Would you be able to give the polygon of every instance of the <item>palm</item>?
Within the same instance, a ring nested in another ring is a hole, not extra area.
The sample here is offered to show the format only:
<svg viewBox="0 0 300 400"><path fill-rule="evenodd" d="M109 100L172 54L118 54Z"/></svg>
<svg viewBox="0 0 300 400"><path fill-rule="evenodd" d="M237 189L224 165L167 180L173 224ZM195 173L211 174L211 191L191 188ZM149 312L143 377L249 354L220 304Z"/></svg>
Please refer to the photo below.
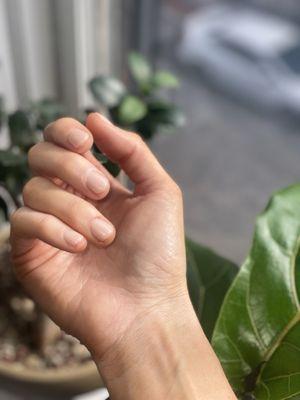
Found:
<svg viewBox="0 0 300 400"><path fill-rule="evenodd" d="M43 306L62 328L75 335L81 337L90 331L101 330L105 339L114 340L113 335L119 335L119 330L124 330L142 309L159 300L157 296L167 279L171 286L172 280L168 267L171 263L174 267L172 275L183 275L179 264L177 252L179 251L182 240L179 229L173 229L174 225L180 226L180 221L174 220L176 202L172 201L171 196L152 194L141 196L134 196L120 189L114 189L108 200L97 203L97 208L116 226L117 236L112 245L105 249L90 244L84 253L74 254L59 250L37 240L34 250L34 263L25 265L26 273L24 284L30 288L34 297L48 299ZM81 322L83 315L85 321L83 333ZM114 330L109 328L114 320ZM41 261L38 266L36 262L40 257Z"/></svg>

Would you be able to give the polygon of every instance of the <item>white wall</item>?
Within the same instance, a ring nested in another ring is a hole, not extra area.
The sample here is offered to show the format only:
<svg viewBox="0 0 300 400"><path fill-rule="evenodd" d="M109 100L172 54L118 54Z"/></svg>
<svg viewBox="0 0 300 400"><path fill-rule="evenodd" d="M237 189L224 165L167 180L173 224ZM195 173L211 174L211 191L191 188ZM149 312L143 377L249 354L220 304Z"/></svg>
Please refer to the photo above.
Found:
<svg viewBox="0 0 300 400"><path fill-rule="evenodd" d="M26 107L30 101L40 99L47 96L61 99L67 106L71 114L75 115L78 108L89 106L92 101L86 87L86 82L97 73L109 73L112 69L114 55L122 50L117 45L121 42L116 39L120 33L117 12L120 0L0 0L0 94L4 95L7 107L10 111L18 107Z"/></svg>

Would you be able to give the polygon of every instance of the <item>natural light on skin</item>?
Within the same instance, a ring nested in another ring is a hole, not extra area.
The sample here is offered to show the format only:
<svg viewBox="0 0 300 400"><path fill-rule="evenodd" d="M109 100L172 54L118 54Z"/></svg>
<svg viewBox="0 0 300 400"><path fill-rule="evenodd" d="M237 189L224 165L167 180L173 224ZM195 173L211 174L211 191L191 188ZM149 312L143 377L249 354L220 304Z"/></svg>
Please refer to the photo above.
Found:
<svg viewBox="0 0 300 400"><path fill-rule="evenodd" d="M27 183L23 191L25 205L12 216L12 252L16 274L33 297L58 325L76 337L89 348L113 399L146 399L235 399L217 359L200 326L189 299L185 273L186 266L181 192L176 184L164 170L139 136L117 128L99 114L90 114L85 126L69 118L59 120L48 127L45 133L46 142L36 145L29 153L30 165L36 176ZM102 167L91 155L90 150L93 141L112 160L118 162L135 185L133 193L125 188ZM91 171L100 178L102 191L95 193L88 184ZM86 139L78 144L79 130ZM55 183L44 176L58 177ZM76 131L76 141L70 138ZM70 185L61 187L61 181Z"/></svg>

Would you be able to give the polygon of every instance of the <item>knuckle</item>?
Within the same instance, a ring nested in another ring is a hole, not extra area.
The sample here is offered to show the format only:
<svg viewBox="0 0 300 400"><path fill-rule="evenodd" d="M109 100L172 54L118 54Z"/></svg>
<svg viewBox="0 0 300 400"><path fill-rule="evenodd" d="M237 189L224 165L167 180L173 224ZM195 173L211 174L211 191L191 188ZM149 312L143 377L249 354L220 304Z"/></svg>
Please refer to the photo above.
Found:
<svg viewBox="0 0 300 400"><path fill-rule="evenodd" d="M16 226L18 223L23 212L22 207L18 209L13 212L10 217L10 222L12 227Z"/></svg>
<svg viewBox="0 0 300 400"><path fill-rule="evenodd" d="M22 193L24 202L25 204L29 202L30 202L31 197L33 194L33 193L40 184L43 179L44 178L38 177L33 177L24 185Z"/></svg>
<svg viewBox="0 0 300 400"><path fill-rule="evenodd" d="M147 145L139 134L133 132L131 135L133 145L131 150L131 154L135 153L136 152L144 153L147 149Z"/></svg>
<svg viewBox="0 0 300 400"><path fill-rule="evenodd" d="M22 194L24 203L27 204L30 200L30 196L32 192L32 183L30 179L24 186L23 189Z"/></svg>
<svg viewBox="0 0 300 400"><path fill-rule="evenodd" d="M74 171L78 171L79 169L80 164L79 164L81 160L76 154L69 152L69 153L63 156L59 157L57 157L56 161L57 165L59 168L63 168L64 171L68 171L70 173L74 173Z"/></svg>
<svg viewBox="0 0 300 400"><path fill-rule="evenodd" d="M171 186L172 194L176 196L177 198L181 199L183 196L182 191L180 187L176 182L172 180L171 182Z"/></svg>
<svg viewBox="0 0 300 400"><path fill-rule="evenodd" d="M132 132L131 135L133 141L136 145L141 146L146 144L144 142L140 135L134 132Z"/></svg>
<svg viewBox="0 0 300 400"><path fill-rule="evenodd" d="M28 152L28 163L30 167L33 165L37 154L39 153L41 144L39 143L37 143L30 148Z"/></svg>
<svg viewBox="0 0 300 400"><path fill-rule="evenodd" d="M80 198L74 197L68 201L67 207L68 213L73 220L76 219L77 221L78 216L81 212L82 206L82 201Z"/></svg>
<svg viewBox="0 0 300 400"><path fill-rule="evenodd" d="M52 216L50 215L44 215L40 220L39 222L38 229L42 237L44 237L48 235L49 231L49 225L52 219Z"/></svg>

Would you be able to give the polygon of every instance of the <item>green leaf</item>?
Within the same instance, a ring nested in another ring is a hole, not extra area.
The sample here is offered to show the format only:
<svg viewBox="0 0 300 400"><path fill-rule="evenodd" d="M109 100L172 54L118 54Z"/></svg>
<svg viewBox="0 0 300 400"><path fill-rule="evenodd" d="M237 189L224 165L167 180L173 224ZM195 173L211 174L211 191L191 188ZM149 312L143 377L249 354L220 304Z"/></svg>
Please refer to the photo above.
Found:
<svg viewBox="0 0 300 400"><path fill-rule="evenodd" d="M152 69L150 65L144 57L138 53L134 52L133 52L129 54L128 60L129 68L133 77L140 85L144 86L144 85L148 86L150 84L152 76Z"/></svg>
<svg viewBox="0 0 300 400"><path fill-rule="evenodd" d="M9 115L8 120L9 129L11 142L13 146L18 146L26 148L32 145L36 141L35 134L30 117L30 114L24 111L19 110Z"/></svg>
<svg viewBox="0 0 300 400"><path fill-rule="evenodd" d="M99 76L92 78L89 83L89 87L96 101L103 105L107 107L114 107L119 104L126 93L126 89L122 82L112 77Z"/></svg>
<svg viewBox="0 0 300 400"><path fill-rule="evenodd" d="M175 88L179 86L179 82L176 76L171 73L167 71L159 71L155 73L153 77L153 84L158 88Z"/></svg>
<svg viewBox="0 0 300 400"><path fill-rule="evenodd" d="M19 154L10 150L0 150L0 164L2 168L21 166L26 165L27 158L25 154Z"/></svg>
<svg viewBox="0 0 300 400"><path fill-rule="evenodd" d="M5 109L5 105L4 100L2 96L0 96L0 129L1 127L5 121L6 116Z"/></svg>
<svg viewBox="0 0 300 400"><path fill-rule="evenodd" d="M117 177L119 174L121 170L118 164L114 163L105 156L104 154L99 152L97 148L94 148L94 152L93 153L94 155L109 172L110 172L112 176Z"/></svg>
<svg viewBox="0 0 300 400"><path fill-rule="evenodd" d="M132 124L141 119L145 116L147 112L147 108L144 102L137 97L132 95L129 95L125 97L120 105L118 112L118 116L121 124L127 126Z"/></svg>
<svg viewBox="0 0 300 400"><path fill-rule="evenodd" d="M21 192L23 186L25 182L29 176L29 170L27 164L27 158L26 154L17 152L12 150L0 150L0 180L6 187L14 196L18 196Z"/></svg>
<svg viewBox="0 0 300 400"><path fill-rule="evenodd" d="M181 109L174 104L160 101L156 101L149 103L148 108L150 117L156 124L168 126L174 128L179 128L185 125L185 117Z"/></svg>
<svg viewBox="0 0 300 400"><path fill-rule="evenodd" d="M208 339L210 339L225 295L231 283L238 271L237 265L218 255L208 248L198 244L189 239L186 239L187 263L187 273L189 292L195 310Z"/></svg>
<svg viewBox="0 0 300 400"><path fill-rule="evenodd" d="M32 104L32 110L35 114L36 120L36 129L44 130L47 125L59 118L63 117L66 113L65 107L59 102L53 99L46 98Z"/></svg>
<svg viewBox="0 0 300 400"><path fill-rule="evenodd" d="M179 128L183 126L185 122L185 117L182 111L176 106L170 103L154 100L156 101L150 100L147 105L147 113L144 118L139 121L135 124L134 128L145 140L149 140L157 133L173 133Z"/></svg>
<svg viewBox="0 0 300 400"><path fill-rule="evenodd" d="M300 316L299 293L300 282L299 275L300 211L300 185L298 184L283 190L274 195L263 214L257 220L252 247L250 253L226 297L213 335L213 345L231 384L243 400L245 393L251 393L259 400L300 399Z"/></svg>

